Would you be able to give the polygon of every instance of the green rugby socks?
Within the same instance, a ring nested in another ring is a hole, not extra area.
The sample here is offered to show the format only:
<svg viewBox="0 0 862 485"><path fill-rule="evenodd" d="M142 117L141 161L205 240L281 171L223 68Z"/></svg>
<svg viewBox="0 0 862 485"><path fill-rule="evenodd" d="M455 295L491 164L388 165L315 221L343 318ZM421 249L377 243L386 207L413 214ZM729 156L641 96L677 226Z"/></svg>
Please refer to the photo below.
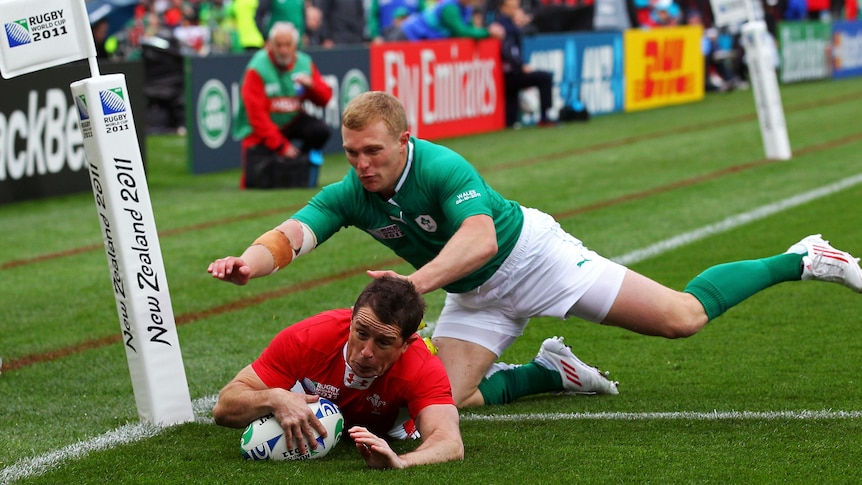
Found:
<svg viewBox="0 0 862 485"><path fill-rule="evenodd" d="M512 367L498 371L483 379L478 387L487 405L493 405L509 403L523 396L563 390L561 377L558 372L547 369L533 361L526 364Z"/></svg>
<svg viewBox="0 0 862 485"><path fill-rule="evenodd" d="M684 291L695 296L705 308L709 320L716 318L734 306L762 290L781 282L801 280L803 254L786 253L762 259L740 261L722 264L709 268L689 282Z"/></svg>

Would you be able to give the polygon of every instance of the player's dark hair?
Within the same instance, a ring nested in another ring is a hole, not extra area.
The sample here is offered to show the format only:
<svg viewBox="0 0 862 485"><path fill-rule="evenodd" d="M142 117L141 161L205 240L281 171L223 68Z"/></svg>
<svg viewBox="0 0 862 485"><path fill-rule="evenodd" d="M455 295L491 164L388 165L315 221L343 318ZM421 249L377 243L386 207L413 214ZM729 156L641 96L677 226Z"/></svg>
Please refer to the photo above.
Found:
<svg viewBox="0 0 862 485"><path fill-rule="evenodd" d="M353 315L360 308L370 308L380 321L387 324L398 326L401 330L401 337L406 340L416 332L423 317L426 306L425 300L416 290L413 284L406 279L389 276L385 276L374 280L361 292L353 307Z"/></svg>

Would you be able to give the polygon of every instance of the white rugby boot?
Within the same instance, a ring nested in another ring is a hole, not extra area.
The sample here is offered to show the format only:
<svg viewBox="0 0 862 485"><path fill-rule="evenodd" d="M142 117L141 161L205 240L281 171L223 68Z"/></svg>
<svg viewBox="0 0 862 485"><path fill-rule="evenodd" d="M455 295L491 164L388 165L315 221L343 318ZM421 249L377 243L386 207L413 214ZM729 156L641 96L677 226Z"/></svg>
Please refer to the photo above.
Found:
<svg viewBox="0 0 862 485"><path fill-rule="evenodd" d="M862 293L862 270L859 265L860 259L854 257L848 253L832 247L829 242L823 239L819 233L806 237L786 251L804 254L802 280L815 280L840 283L858 293Z"/></svg>
<svg viewBox="0 0 862 485"><path fill-rule="evenodd" d="M612 381L608 378L608 372L604 372L579 360L564 343L562 337L552 337L544 341L537 356L534 360L545 368L556 371L560 373L565 394L607 394L614 395L618 394L618 382Z"/></svg>

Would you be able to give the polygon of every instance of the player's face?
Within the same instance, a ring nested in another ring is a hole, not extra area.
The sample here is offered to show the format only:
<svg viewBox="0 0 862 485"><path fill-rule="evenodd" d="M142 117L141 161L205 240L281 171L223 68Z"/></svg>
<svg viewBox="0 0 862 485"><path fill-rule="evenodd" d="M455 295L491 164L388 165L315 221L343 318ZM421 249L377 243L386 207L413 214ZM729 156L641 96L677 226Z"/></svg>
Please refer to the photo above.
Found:
<svg viewBox="0 0 862 485"><path fill-rule="evenodd" d="M381 375L393 365L407 348L409 343L402 338L398 326L381 323L369 308L361 308L356 312L351 323L348 340L346 360L357 376L362 377L373 377Z"/></svg>
<svg viewBox="0 0 862 485"><path fill-rule="evenodd" d="M356 131L342 127L343 145L348 161L355 170L363 187L370 192L377 193L387 198L394 196L396 184L403 171L406 162L407 146L409 139L409 132L405 131L398 136L393 136L389 131L384 122L381 120L371 123L363 129Z"/></svg>

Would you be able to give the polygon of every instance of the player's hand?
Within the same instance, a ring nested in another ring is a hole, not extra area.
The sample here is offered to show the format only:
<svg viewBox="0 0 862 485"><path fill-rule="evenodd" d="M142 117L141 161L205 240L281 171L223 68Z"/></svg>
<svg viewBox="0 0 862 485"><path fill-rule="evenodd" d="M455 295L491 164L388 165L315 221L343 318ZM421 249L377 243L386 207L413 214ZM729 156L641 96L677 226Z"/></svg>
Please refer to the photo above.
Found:
<svg viewBox="0 0 862 485"><path fill-rule="evenodd" d="M300 153L298 149L292 143L287 143L283 151L282 155L287 158L294 158L298 157Z"/></svg>
<svg viewBox="0 0 862 485"><path fill-rule="evenodd" d="M370 468L381 469L391 468L398 469L407 467L404 461L393 451L385 440L375 435L363 427L355 426L348 430L349 435L355 443L357 449Z"/></svg>
<svg viewBox="0 0 862 485"><path fill-rule="evenodd" d="M306 87L311 87L312 83L312 78L308 75L304 73L297 73L292 75L291 79L295 82L300 84Z"/></svg>
<svg viewBox="0 0 862 485"><path fill-rule="evenodd" d="M319 396L302 394L294 392L287 392L285 396L280 402L278 407L274 408L273 413L284 430L285 441L288 446L299 450L299 454L304 454L308 451L306 443L313 449L317 449L318 444L315 438L315 429L321 437L327 437L327 432L325 427L314 414L307 404L319 400Z"/></svg>
<svg viewBox="0 0 862 485"><path fill-rule="evenodd" d="M386 276L403 279L409 279L407 276L399 274L393 271L389 270L366 270L367 275L374 279L378 279L382 277Z"/></svg>
<svg viewBox="0 0 862 485"><path fill-rule="evenodd" d="M494 38L501 39L505 38L506 33L504 27L500 24L496 22L492 22L487 28L490 37Z"/></svg>
<svg viewBox="0 0 862 485"><path fill-rule="evenodd" d="M213 277L224 281L231 282L238 285L246 285L250 279L251 269L241 258L230 256L224 258L218 259L214 261L208 266L207 270Z"/></svg>

